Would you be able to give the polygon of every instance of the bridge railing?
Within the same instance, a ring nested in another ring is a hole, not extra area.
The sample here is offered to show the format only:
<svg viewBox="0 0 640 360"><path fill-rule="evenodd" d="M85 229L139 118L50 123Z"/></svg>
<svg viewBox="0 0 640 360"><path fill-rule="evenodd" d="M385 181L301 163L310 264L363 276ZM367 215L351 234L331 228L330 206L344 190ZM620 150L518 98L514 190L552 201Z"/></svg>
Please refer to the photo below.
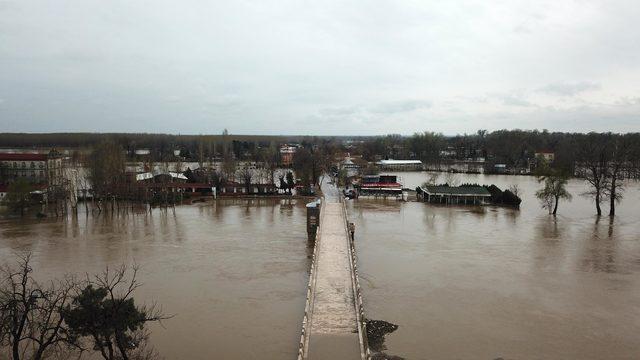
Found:
<svg viewBox="0 0 640 360"><path fill-rule="evenodd" d="M354 303L358 327L358 334L360 345L361 358L364 360L371 360L371 355L368 343L367 332L367 327L361 288L359 281L357 257L354 240L351 238L349 230L349 222L347 214L346 205L343 197L341 197L341 201L342 209L345 221L345 229L347 238L349 242L349 256L351 268L352 280L354 295Z"/></svg>
<svg viewBox="0 0 640 360"><path fill-rule="evenodd" d="M315 286L316 276L316 263L318 248L318 243L321 238L321 224L323 223L324 215L324 202L321 202L320 209L320 213L316 236L314 242L310 268L309 279L307 287L307 291L304 314L297 358L299 360L307 359L308 353L309 336L314 297L314 292L313 290Z"/></svg>

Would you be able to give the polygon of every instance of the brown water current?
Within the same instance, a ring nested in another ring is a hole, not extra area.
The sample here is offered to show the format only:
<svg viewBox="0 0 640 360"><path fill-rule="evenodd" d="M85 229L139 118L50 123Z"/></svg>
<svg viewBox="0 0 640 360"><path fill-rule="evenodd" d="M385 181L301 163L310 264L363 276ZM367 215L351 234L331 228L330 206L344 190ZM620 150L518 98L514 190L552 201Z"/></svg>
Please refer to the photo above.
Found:
<svg viewBox="0 0 640 360"><path fill-rule="evenodd" d="M548 215L533 195L540 186L534 177L463 175L458 180L505 187L516 183L522 191L522 208L439 206L423 203L358 199L348 202L349 219L355 223L360 276L367 318L399 325L385 338L386 353L412 359L637 359L640 349L640 185L630 182L613 221L606 214L609 204L602 204L606 215L597 219L592 201L579 195L587 189L583 182L574 179L568 184L574 200L561 202L557 218ZM60 277L67 273L96 273L111 265L139 263L142 287L136 295L138 301L158 301L165 313L177 316L151 327L153 344L165 359L295 359L307 286L310 250L306 241L304 200L219 200L146 213L70 217L63 219L0 220L0 263L14 260L15 252L31 251L38 278ZM428 173L399 173L406 187L415 187L427 179Z"/></svg>
<svg viewBox="0 0 640 360"><path fill-rule="evenodd" d="M70 273L96 273L108 266L136 263L141 266L139 277L144 286L136 294L136 301L155 301L162 306L164 312L176 316L163 322L163 326L152 325L151 341L165 359L292 359L296 358L305 299L309 263L306 237L304 200L219 200L214 202L179 206L172 210L133 214L70 217L63 220L0 220L0 262L13 261L13 255L20 251L32 251L34 269L40 278L55 277Z"/></svg>
<svg viewBox="0 0 640 360"><path fill-rule="evenodd" d="M592 201L579 195L587 189L583 181L571 180L568 187L574 199L560 204L556 219L541 208L534 195L540 186L534 177L461 175L459 181L506 186L516 184L521 188L523 201L520 210L489 206L482 207L440 206L422 203L358 199L348 203L349 218L355 222L360 275L367 316L372 319L383 319L400 327L386 338L386 353L414 359L637 359L640 353L640 187L637 182L628 184L624 199L617 209L617 216L611 221L608 216L596 217ZM427 173L399 173L406 187L413 188L427 179ZM608 203L602 209L608 214Z"/></svg>

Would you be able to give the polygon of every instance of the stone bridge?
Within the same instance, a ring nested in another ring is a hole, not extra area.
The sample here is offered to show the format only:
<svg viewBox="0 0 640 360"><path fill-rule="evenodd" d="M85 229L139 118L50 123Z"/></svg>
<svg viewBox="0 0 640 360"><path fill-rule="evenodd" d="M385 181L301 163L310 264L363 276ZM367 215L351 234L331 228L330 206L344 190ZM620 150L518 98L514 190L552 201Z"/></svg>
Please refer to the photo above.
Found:
<svg viewBox="0 0 640 360"><path fill-rule="evenodd" d="M325 194L320 213L320 226L317 233L311 268L298 360L330 360L339 359L348 360L369 359L363 310L357 271L357 262L354 245L350 238L346 210L342 199L334 186L327 185L322 188Z"/></svg>

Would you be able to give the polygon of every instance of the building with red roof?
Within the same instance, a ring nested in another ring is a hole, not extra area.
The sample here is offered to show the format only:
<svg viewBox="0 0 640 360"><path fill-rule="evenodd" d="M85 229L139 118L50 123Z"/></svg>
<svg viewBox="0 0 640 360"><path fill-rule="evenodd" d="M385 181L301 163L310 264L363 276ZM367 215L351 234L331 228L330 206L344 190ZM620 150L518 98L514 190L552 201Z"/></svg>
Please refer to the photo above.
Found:
<svg viewBox="0 0 640 360"><path fill-rule="evenodd" d="M62 180L62 157L55 151L53 150L47 154L41 153L34 153L20 152L22 153L10 152L0 153L0 184L6 184L11 183L20 178L26 179L30 182L36 184L59 185Z"/></svg>

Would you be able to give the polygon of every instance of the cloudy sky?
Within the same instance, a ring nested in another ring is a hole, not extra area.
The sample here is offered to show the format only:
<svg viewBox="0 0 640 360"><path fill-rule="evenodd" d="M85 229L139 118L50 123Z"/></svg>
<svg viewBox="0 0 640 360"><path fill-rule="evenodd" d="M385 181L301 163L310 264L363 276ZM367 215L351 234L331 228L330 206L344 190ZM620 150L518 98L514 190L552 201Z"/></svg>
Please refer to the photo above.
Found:
<svg viewBox="0 0 640 360"><path fill-rule="evenodd" d="M92 131L197 133L219 133L226 127L231 133L340 135L402 133L430 130L451 134L508 128L545 129L567 131L640 131L640 4L637 0L621 1L542 1L408 1L202 0L109 0L0 0L0 132Z"/></svg>

